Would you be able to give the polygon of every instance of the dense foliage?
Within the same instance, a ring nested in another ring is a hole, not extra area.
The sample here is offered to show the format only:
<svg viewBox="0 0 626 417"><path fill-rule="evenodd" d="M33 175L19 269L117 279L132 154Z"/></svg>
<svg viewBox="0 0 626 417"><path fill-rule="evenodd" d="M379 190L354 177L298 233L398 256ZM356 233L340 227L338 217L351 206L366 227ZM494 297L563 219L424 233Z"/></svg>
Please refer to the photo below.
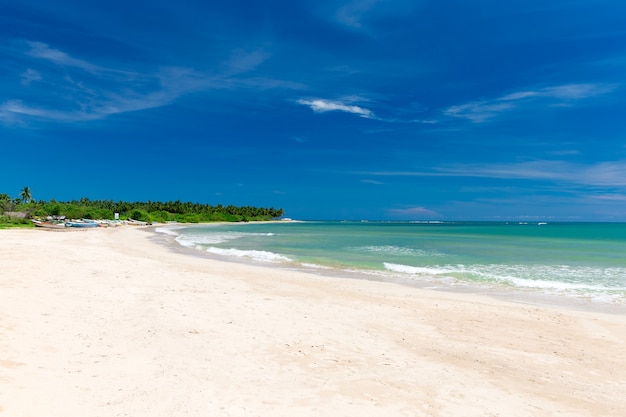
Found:
<svg viewBox="0 0 626 417"><path fill-rule="evenodd" d="M10 216L6 216L7 212L27 213L29 217L63 216L74 219L114 219L115 212L119 214L121 219L131 219L150 222L166 222L173 221L189 223L224 221L263 221L281 217L284 213L282 209L262 208L247 206L240 207L204 204L178 201L160 202L130 202L106 200L91 200L87 198L65 202L53 200L47 201L37 201L32 198L29 188L25 187L21 194L21 198L12 199L8 194L0 194L0 213L5 212L5 216L0 216L0 222L8 222Z"/></svg>

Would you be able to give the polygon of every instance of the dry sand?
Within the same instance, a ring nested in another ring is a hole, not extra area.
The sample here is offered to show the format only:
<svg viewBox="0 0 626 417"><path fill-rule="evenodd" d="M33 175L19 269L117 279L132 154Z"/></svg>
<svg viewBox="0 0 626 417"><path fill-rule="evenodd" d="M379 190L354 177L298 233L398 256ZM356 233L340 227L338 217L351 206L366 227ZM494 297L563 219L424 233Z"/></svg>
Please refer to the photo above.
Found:
<svg viewBox="0 0 626 417"><path fill-rule="evenodd" d="M0 230L0 417L199 416L611 416L626 416L626 316L511 303L477 295L437 292L387 283L319 276L286 270L227 263L180 254L154 242L146 231L128 227L77 232L49 232L38 230Z"/></svg>

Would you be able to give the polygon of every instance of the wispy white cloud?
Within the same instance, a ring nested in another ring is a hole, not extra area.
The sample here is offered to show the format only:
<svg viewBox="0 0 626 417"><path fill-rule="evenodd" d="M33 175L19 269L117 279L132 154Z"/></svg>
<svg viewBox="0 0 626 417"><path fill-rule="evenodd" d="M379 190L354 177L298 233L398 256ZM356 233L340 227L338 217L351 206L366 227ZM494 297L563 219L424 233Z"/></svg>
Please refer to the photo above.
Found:
<svg viewBox="0 0 626 417"><path fill-rule="evenodd" d="M594 195L589 197L598 200L607 201L626 202L626 194L603 194L599 195Z"/></svg>
<svg viewBox="0 0 626 417"><path fill-rule="evenodd" d="M355 114L365 118L373 118L374 114L372 111L363 107L352 104L348 102L337 101L322 99L298 99L296 103L310 107L314 112L324 112L337 111Z"/></svg>
<svg viewBox="0 0 626 417"><path fill-rule="evenodd" d="M62 51L52 48L47 44L40 42L31 42L26 42L31 48L25 54L32 57L49 61L61 66L79 68L89 72L99 72L107 69L80 59L75 58Z"/></svg>
<svg viewBox="0 0 626 417"><path fill-rule="evenodd" d="M580 151L575 149L561 149L563 150L558 150L551 152L553 155L566 156L575 155L579 155L580 153Z"/></svg>
<svg viewBox="0 0 626 417"><path fill-rule="evenodd" d="M334 21L350 29L372 34L372 23L381 18L400 17L404 18L416 8L420 3L414 0L397 0L393 1L375 0L353 0L349 1L340 1L338 8L335 1L331 2L334 9L331 9L330 14Z"/></svg>
<svg viewBox="0 0 626 417"><path fill-rule="evenodd" d="M501 97L496 100L503 101L515 101L520 100L537 97L539 93L535 91L518 91L520 92L515 92Z"/></svg>
<svg viewBox="0 0 626 417"><path fill-rule="evenodd" d="M446 173L467 176L509 179L518 179L541 180L578 184L591 186L612 187L619 187L626 186L626 161L618 161L602 162L588 165L572 163L563 161L551 161L539 160L510 164L477 165L453 168L448 168Z"/></svg>
<svg viewBox="0 0 626 417"><path fill-rule="evenodd" d="M396 208L387 210L390 217L406 219L423 219L442 218L443 216L435 211L426 208L421 206L414 206L416 207Z"/></svg>
<svg viewBox="0 0 626 417"><path fill-rule="evenodd" d="M0 104L0 122L7 125L11 125L18 124L20 120L20 114L13 111L14 106L20 103L13 100L11 101L7 101Z"/></svg>
<svg viewBox="0 0 626 417"><path fill-rule="evenodd" d="M379 185L383 185L384 183L380 181L377 180L365 179L360 181L363 183L368 184Z"/></svg>
<svg viewBox="0 0 626 417"><path fill-rule="evenodd" d="M619 87L615 84L609 84L601 83L595 84L589 83L591 84L573 84L550 87L538 91L539 94L546 97L567 100L573 100L584 99L612 92Z"/></svg>
<svg viewBox="0 0 626 417"><path fill-rule="evenodd" d="M616 84L598 83L587 83L583 84L569 84L553 86L536 89L523 90L507 94L491 100L482 100L451 106L444 111L444 115L467 119L475 123L482 123L494 118L503 113L523 108L525 106L568 106L579 100L583 100L613 92L620 86Z"/></svg>
<svg viewBox="0 0 626 417"><path fill-rule="evenodd" d="M355 28L362 28L362 17L371 10L375 4L381 0L353 0L342 5L336 12L335 17L337 21L347 26Z"/></svg>
<svg viewBox="0 0 626 417"><path fill-rule="evenodd" d="M58 92L63 92L72 98L58 99L53 105L36 102L31 103L17 99L8 100L0 104L0 120L7 122L14 122L17 117L22 116L61 122L84 121L100 119L111 115L160 107L171 103L184 94L205 89L212 85L212 80L188 70L174 69L170 68L153 75L151 82L154 86L149 89L142 85L128 86L121 81L102 85L95 81L90 87L83 81L77 81L71 76L67 75L55 85Z"/></svg>
<svg viewBox="0 0 626 417"><path fill-rule="evenodd" d="M395 171L361 172L357 174L364 174L382 176L467 177L478 177L496 179L515 179L524 180L547 181L597 187L626 187L626 161L609 161L592 164L580 164L563 161L538 160L524 162L504 164L476 164L454 165L439 167L431 171Z"/></svg>
<svg viewBox="0 0 626 417"><path fill-rule="evenodd" d="M306 138L299 136L294 136L288 139L290 139L290 140L300 144L303 143L307 143L309 140Z"/></svg>
<svg viewBox="0 0 626 417"><path fill-rule="evenodd" d="M33 69L29 68L21 74L21 84L25 86L31 85L30 84L34 81L38 81L42 79L42 78L41 74L37 71Z"/></svg>
<svg viewBox="0 0 626 417"><path fill-rule="evenodd" d="M33 81L40 81L45 79L45 83L38 83L37 87L47 89L38 96L31 93L22 96L19 90L13 91L14 98L9 98L0 104L0 121L7 123L14 123L18 120L25 118L63 122L95 120L115 114L152 108L169 104L184 94L205 89L212 85L213 80L203 74L199 74L192 70L176 68L165 68L152 73L129 72L101 66L71 56L42 42L27 42L26 56L33 58L34 68L43 61L52 63L62 68L62 72L56 71L46 72L45 66L41 69L29 68L21 74L22 86L33 88Z"/></svg>
<svg viewBox="0 0 626 417"><path fill-rule="evenodd" d="M364 96L354 95L349 96L343 96L337 99L332 100L317 98L307 98L296 100L296 103L307 106L317 113L322 113L336 111L355 114L366 119L376 120L380 122L405 124L409 123L424 124L437 124L440 120L430 119L421 119L413 117L417 111L409 109L392 109L379 103L375 103L370 99ZM365 106L377 104L379 109L386 110L386 116L380 116L371 109Z"/></svg>
<svg viewBox="0 0 626 417"><path fill-rule="evenodd" d="M36 107L25 104L20 100L10 100L0 104L0 120L7 122L14 122L19 119L19 116L30 116L40 118L62 121L89 120L96 118L89 113L78 111L71 112L49 109L41 107Z"/></svg>
<svg viewBox="0 0 626 417"><path fill-rule="evenodd" d="M514 105L506 102L486 102L474 102L450 107L445 112L446 115L468 119L476 123L480 123L495 117L503 112L514 108Z"/></svg>
<svg viewBox="0 0 626 417"><path fill-rule="evenodd" d="M227 67L227 73L232 74L246 72L256 68L267 60L271 56L265 49L257 49L250 51L240 49L236 49L232 51L230 58L223 64Z"/></svg>
<svg viewBox="0 0 626 417"><path fill-rule="evenodd" d="M297 88L292 85L270 80L258 80L254 82L248 82L236 76L253 69L265 61L269 56L261 49L251 51L235 50L225 64L223 73L211 75L188 68L170 67L157 69L152 72L134 72L98 65L71 55L41 42L26 42L26 47L21 53L32 59L32 66L20 74L21 85L32 89L26 95L17 90L12 91L13 97L5 93L6 100L0 103L0 122L14 123L22 118L27 118L63 122L94 120L116 114L153 108L168 105L187 94L221 88L237 88L243 85L247 88ZM37 83L37 87L47 89L38 96L33 94L34 82L42 80L46 83ZM42 63L50 63L62 69L50 71Z"/></svg>

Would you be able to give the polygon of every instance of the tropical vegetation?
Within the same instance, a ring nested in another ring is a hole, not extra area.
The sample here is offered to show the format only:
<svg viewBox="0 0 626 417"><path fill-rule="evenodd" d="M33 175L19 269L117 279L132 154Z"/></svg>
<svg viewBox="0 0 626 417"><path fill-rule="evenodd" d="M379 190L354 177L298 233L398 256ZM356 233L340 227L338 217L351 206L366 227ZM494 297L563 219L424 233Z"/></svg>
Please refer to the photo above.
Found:
<svg viewBox="0 0 626 417"><path fill-rule="evenodd" d="M12 198L7 194L0 193L0 224L11 225L30 224L29 218L44 218L50 216L64 217L75 219L114 219L116 212L120 219L131 219L148 222L176 222L187 223L257 221L267 221L283 216L283 209L252 207L254 206L228 206L176 201L160 202L156 201L138 202L131 202L107 200L92 200L85 198L69 201L57 201L53 199L48 201L34 199L29 186L21 190L19 198Z"/></svg>

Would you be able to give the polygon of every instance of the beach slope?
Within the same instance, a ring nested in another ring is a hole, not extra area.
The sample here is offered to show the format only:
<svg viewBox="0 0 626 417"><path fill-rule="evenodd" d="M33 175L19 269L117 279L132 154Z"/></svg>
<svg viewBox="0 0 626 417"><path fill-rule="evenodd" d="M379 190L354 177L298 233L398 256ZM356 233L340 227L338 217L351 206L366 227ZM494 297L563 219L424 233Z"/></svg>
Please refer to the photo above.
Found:
<svg viewBox="0 0 626 417"><path fill-rule="evenodd" d="M2 230L0 234L0 416L16 417L203 416L556 416L626 416L626 316L511 303L477 295L432 291L373 281L326 277L281 269L222 262L183 254L155 242L148 231L130 227L79 232L50 232L38 230Z"/></svg>

